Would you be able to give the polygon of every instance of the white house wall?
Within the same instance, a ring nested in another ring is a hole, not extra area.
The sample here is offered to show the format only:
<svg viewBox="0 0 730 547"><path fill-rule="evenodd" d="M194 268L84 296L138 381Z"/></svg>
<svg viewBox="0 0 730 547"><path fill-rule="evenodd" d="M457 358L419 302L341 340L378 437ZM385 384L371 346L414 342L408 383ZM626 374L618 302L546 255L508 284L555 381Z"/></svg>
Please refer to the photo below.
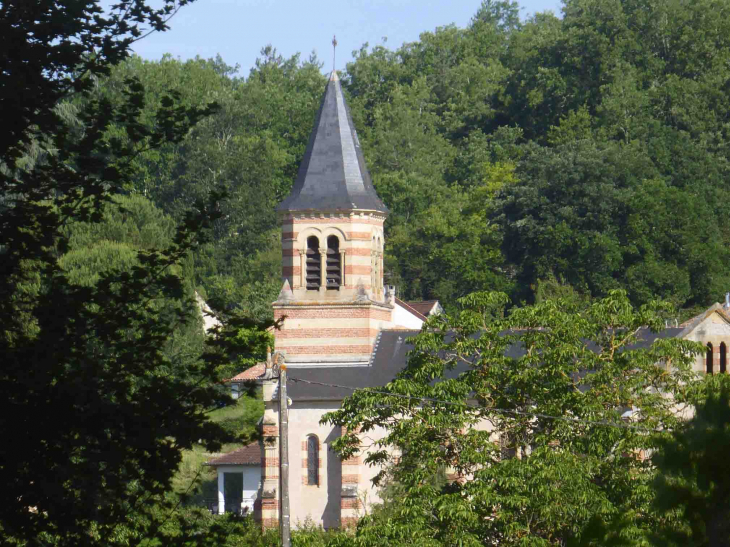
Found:
<svg viewBox="0 0 730 547"><path fill-rule="evenodd" d="M224 473L242 473L242 484L243 488L241 497L244 504L248 506L249 511L253 512L253 502L257 499L260 486L261 476L261 467L250 465L222 465L217 466L218 480L218 511L221 515L224 511ZM228 495L232 496L233 492Z"/></svg>
<svg viewBox="0 0 730 547"><path fill-rule="evenodd" d="M395 327L400 327L412 330L420 330L423 324L423 320L422 320L406 309L401 306L396 302L393 312L393 318L392 322Z"/></svg>
<svg viewBox="0 0 730 547"><path fill-rule="evenodd" d="M340 406L339 402L318 402L296 401L289 410L289 428L290 508L292 525L296 527L308 522L328 528L338 527L342 524L340 519L341 515L343 464L331 447L334 440L341 436L341 428L319 423L325 413L337 410ZM350 475L356 469L359 476L357 487L360 504L376 503L381 501L372 485L371 480L378 471L361 463L354 466L345 464L345 475ZM318 485L307 485L306 441L309 435L316 435L319 441L319 457L320 461ZM363 506L358 510L360 517L366 511L367 507ZM370 439L379 437L378 433L369 435ZM362 454L358 459L360 463L366 455Z"/></svg>

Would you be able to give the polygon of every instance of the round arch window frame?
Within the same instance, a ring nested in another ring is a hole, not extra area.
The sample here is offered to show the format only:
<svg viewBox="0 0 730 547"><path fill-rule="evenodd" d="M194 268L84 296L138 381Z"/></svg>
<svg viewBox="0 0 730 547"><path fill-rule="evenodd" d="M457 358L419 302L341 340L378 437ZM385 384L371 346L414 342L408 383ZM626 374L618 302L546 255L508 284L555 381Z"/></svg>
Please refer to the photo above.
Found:
<svg viewBox="0 0 730 547"><path fill-rule="evenodd" d="M321 463L320 444L318 436L315 434L308 434L306 437L306 471L307 469L306 482L306 486L320 486L321 477L319 472Z"/></svg>

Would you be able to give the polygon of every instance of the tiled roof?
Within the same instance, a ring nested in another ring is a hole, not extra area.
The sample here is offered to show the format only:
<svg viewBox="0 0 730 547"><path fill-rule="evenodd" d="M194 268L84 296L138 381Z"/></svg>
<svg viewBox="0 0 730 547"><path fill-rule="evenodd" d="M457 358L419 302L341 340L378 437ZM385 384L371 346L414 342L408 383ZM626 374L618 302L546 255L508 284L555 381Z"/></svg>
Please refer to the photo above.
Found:
<svg viewBox="0 0 730 547"><path fill-rule="evenodd" d="M339 79L334 70L330 78L303 158L301 162L297 178L289 195L276 209L281 211L324 210L334 211L341 210L367 210L387 213L388 209L377 196L371 180L349 110L346 104Z"/></svg>
<svg viewBox="0 0 730 547"><path fill-rule="evenodd" d="M407 310L418 318L424 321L428 318L415 308L408 303L403 301L396 297L395 300L396 304Z"/></svg>
<svg viewBox="0 0 730 547"><path fill-rule="evenodd" d="M389 330L381 331L378 344L371 361L371 365L366 367L342 366L344 367L329 366L300 368L292 366L288 368L289 380L293 380L288 385L288 395L294 402L308 400L341 400L352 394L352 390L332 386L336 385L357 388L382 386L393 380L406 365L409 351L414 348L407 338L417 335L419 331ZM657 339L681 337L683 328L667 328L657 333L644 328L638 333L637 340L629 349L647 348ZM506 355L511 358L518 358L524 355L524 348L518 344L508 347ZM466 371L468 366L461 361L454 369L447 372L445 378L453 378ZM324 386L315 383L297 382L296 379L331 384ZM596 350L595 344L590 343L589 347Z"/></svg>
<svg viewBox="0 0 730 547"><path fill-rule="evenodd" d="M233 377L229 379L225 380L225 382L240 382L245 381L254 380L258 378L264 374L265 370L265 363L259 363Z"/></svg>
<svg viewBox="0 0 730 547"><path fill-rule="evenodd" d="M241 448L214 458L204 464L210 466L229 465L261 465L261 446L257 441Z"/></svg>
<svg viewBox="0 0 730 547"><path fill-rule="evenodd" d="M432 300L428 301L420 301L408 302L407 304L416 310L424 316L428 316L437 304L438 304L439 300Z"/></svg>

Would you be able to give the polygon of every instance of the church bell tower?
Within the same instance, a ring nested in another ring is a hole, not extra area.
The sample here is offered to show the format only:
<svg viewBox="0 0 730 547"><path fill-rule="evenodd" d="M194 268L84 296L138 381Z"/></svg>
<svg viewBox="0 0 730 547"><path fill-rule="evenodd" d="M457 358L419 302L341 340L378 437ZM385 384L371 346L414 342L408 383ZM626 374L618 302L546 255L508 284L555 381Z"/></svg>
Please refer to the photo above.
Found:
<svg viewBox="0 0 730 547"><path fill-rule="evenodd" d="M332 71L296 180L290 195L277 207L282 228L283 289L273 307L276 320L285 317L282 330L275 332L277 351L284 352L288 365L366 365L370 361L378 331L392 325L393 309L392 297L385 294L383 282L383 225L389 211L375 193L337 73Z"/></svg>

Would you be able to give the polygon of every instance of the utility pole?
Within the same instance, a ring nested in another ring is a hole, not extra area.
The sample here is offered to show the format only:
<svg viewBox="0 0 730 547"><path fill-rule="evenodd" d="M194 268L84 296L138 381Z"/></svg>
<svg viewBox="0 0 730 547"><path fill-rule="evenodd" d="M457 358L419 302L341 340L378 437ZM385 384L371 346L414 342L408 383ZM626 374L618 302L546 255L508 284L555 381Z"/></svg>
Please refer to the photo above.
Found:
<svg viewBox="0 0 730 547"><path fill-rule="evenodd" d="M288 404L286 370L286 365L282 363L279 368L279 437L280 459L280 534L283 547L291 547L290 526L289 485L288 438Z"/></svg>

